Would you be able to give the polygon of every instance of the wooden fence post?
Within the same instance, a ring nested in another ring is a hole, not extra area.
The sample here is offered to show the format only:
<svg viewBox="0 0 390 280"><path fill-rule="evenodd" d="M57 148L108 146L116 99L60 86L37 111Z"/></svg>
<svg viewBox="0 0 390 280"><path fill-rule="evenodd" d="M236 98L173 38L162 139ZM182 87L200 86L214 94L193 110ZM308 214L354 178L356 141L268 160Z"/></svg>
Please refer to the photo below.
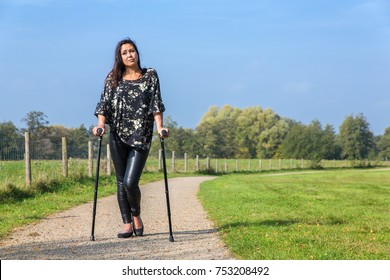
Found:
<svg viewBox="0 0 390 280"><path fill-rule="evenodd" d="M25 177L26 182L26 186L31 186L31 180L32 182L31 173L31 167L30 148L30 136L29 132L25 132L25 167L26 179Z"/></svg>
<svg viewBox="0 0 390 280"><path fill-rule="evenodd" d="M110 148L109 144L107 144L107 175L110 176L112 175L111 161L111 157Z"/></svg>
<svg viewBox="0 0 390 280"><path fill-rule="evenodd" d="M188 165L187 158L187 153L184 153L184 171L186 174L187 170L187 163Z"/></svg>
<svg viewBox="0 0 390 280"><path fill-rule="evenodd" d="M199 155L196 155L196 161L195 165L196 171L199 171Z"/></svg>
<svg viewBox="0 0 390 280"><path fill-rule="evenodd" d="M215 172L218 173L218 159L216 159L215 162Z"/></svg>
<svg viewBox="0 0 390 280"><path fill-rule="evenodd" d="M262 171L262 159L260 159L259 162L259 169L261 173Z"/></svg>
<svg viewBox="0 0 390 280"><path fill-rule="evenodd" d="M236 159L236 171L237 173L239 169L238 166L238 159Z"/></svg>
<svg viewBox="0 0 390 280"><path fill-rule="evenodd" d="M172 172L175 172L175 151L172 151Z"/></svg>
<svg viewBox="0 0 390 280"><path fill-rule="evenodd" d="M88 173L90 178L91 177L93 176L93 145L92 141L88 141L88 161L89 171Z"/></svg>
<svg viewBox="0 0 390 280"><path fill-rule="evenodd" d="M225 159L225 171L227 174L228 170L228 166L227 159Z"/></svg>
<svg viewBox="0 0 390 280"><path fill-rule="evenodd" d="M206 159L206 170L210 170L210 159L208 156Z"/></svg>
<svg viewBox="0 0 390 280"><path fill-rule="evenodd" d="M62 165L63 172L63 176L67 178L68 176L68 163L67 146L67 142L66 137L62 137L62 161L63 167Z"/></svg>

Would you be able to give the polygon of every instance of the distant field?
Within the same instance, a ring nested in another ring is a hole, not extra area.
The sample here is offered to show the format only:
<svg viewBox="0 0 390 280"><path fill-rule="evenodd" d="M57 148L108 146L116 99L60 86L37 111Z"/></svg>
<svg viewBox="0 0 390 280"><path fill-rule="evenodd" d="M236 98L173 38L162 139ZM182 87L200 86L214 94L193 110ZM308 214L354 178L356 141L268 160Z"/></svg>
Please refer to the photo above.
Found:
<svg viewBox="0 0 390 280"><path fill-rule="evenodd" d="M365 260L390 260L390 170L362 170L306 171L296 174L274 174L226 175L202 184L199 196L210 217L216 224L224 241L236 257L241 259L306 260Z"/></svg>
<svg viewBox="0 0 390 280"><path fill-rule="evenodd" d="M176 158L173 162L170 153L167 153L167 171L170 173L191 173L199 171L207 171L213 173L253 172L257 173L273 171L311 169L311 161L299 159L237 159L202 159L197 160L189 157L187 161L181 158ZM10 184L14 185L20 188L24 187L25 181L25 165L24 161L0 161L0 190ZM55 179L63 178L62 171L62 160L33 160L31 164L32 166L32 181L39 182ZM379 167L390 167L390 162L383 161L363 162L359 161L333 160L322 160L320 166L324 168L348 168L367 165ZM69 177L74 177L87 176L89 168L88 160L84 159L69 159L68 164L68 173ZM157 159L153 157L149 157L145 169L152 172L161 170L162 166ZM101 163L100 174L104 175L107 174L107 160L102 158ZM112 172L114 172L114 168L112 163ZM95 165L92 172L95 173ZM93 165L97 163L95 159Z"/></svg>
<svg viewBox="0 0 390 280"><path fill-rule="evenodd" d="M25 163L22 161L0 161L0 190L8 184L12 184L18 187L23 187L25 184ZM31 162L32 178L34 182L41 181L39 182L50 180L63 178L62 171L62 161L58 160L35 160ZM68 173L69 177L79 177L88 174L88 161L86 160L71 159L68 164L69 168Z"/></svg>

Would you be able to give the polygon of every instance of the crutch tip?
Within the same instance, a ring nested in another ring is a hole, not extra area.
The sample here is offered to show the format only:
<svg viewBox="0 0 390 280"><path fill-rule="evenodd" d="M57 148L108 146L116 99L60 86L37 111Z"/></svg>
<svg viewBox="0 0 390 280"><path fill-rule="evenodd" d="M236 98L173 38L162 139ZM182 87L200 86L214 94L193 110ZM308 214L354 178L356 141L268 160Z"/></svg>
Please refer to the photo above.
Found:
<svg viewBox="0 0 390 280"><path fill-rule="evenodd" d="M93 236L91 236L90 239L90 241L95 241L95 237Z"/></svg>
<svg viewBox="0 0 390 280"><path fill-rule="evenodd" d="M174 240L173 236L170 236L169 239L170 242L174 242Z"/></svg>

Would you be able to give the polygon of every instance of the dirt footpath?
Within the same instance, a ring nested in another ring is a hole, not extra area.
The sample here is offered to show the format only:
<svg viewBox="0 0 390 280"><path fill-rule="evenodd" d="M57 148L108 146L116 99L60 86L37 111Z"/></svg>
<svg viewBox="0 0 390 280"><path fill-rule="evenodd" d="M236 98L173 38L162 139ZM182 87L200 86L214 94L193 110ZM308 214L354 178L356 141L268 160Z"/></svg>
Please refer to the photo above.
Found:
<svg viewBox="0 0 390 280"><path fill-rule="evenodd" d="M164 183L161 181L147 184L141 187L142 197L142 216L145 228L145 236L126 239L117 239L117 234L122 228L120 214L115 195L98 200L95 231L95 241L90 241L92 213L92 203L88 203L43 219L41 222L18 229L8 238L0 242L0 260L15 259L40 260L44 259L67 260L81 260L92 259L115 260L214 260L233 259L220 240L214 226L207 218L206 214L196 196L200 182L213 179L213 177L185 177L169 179L169 191L171 203L171 215L175 242L169 242L169 232Z"/></svg>

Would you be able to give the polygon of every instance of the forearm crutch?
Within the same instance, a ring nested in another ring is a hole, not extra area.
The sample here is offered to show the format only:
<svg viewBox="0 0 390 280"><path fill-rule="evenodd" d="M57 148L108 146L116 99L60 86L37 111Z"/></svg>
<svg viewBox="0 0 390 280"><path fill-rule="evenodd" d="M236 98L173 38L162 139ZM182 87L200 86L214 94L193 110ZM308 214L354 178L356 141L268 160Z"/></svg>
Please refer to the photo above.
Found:
<svg viewBox="0 0 390 280"><path fill-rule="evenodd" d="M101 149L101 145L103 136L101 134L103 130L101 129L103 128L98 128L97 130L98 136L99 134L98 147L97 163L96 172L95 184L94 193L93 212L92 215L92 225L90 241L95 241L94 231L95 227L96 209L97 205L98 185L99 175L100 165Z"/></svg>
<svg viewBox="0 0 390 280"><path fill-rule="evenodd" d="M164 175L165 189L167 208L168 217L169 227L169 235L170 233L169 240L170 242L174 242L174 240L172 230L171 216L170 205L169 194L168 183L167 174L166 161L164 143L164 137L168 135L167 131L166 130L162 130L162 133L163 137L160 137L161 146L162 154L163 165Z"/></svg>

